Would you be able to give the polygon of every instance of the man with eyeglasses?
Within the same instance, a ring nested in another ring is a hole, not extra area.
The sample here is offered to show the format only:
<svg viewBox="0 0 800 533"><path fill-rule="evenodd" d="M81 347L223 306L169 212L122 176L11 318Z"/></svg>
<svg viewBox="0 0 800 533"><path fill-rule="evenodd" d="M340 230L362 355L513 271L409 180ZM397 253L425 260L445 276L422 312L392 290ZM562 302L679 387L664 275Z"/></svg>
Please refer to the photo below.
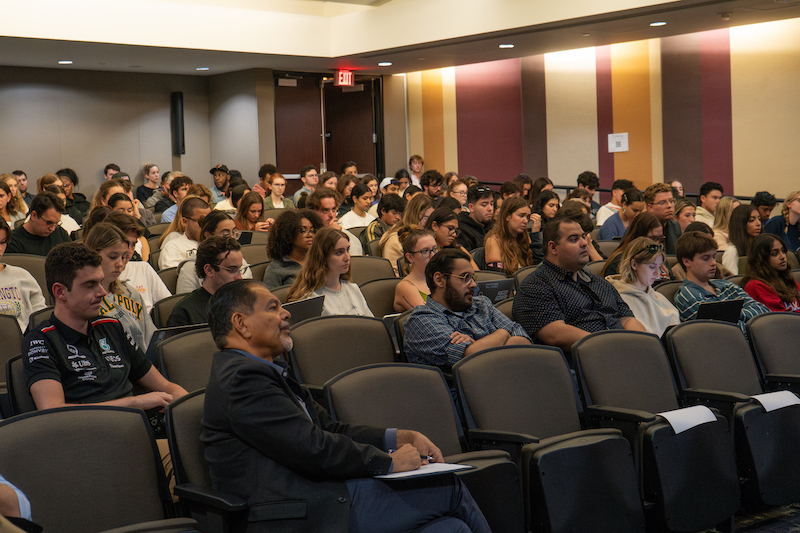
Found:
<svg viewBox="0 0 800 533"><path fill-rule="evenodd" d="M662 225L663 231L663 243L666 254L674 255L677 241L681 234L680 224L673 218L675 202L672 192L671 186L665 183L657 183L648 187L644 192L644 198L647 210L659 219Z"/></svg>
<svg viewBox="0 0 800 533"><path fill-rule="evenodd" d="M543 238L545 259L534 272L525 278L515 296L512 314L532 338L544 344L559 347L565 354L569 354L574 343L589 334L610 329L626 329L645 332L644 326L634 318L633 313L613 286L603 278L582 270L590 261L586 232L575 218L558 214L543 228Z"/></svg>
<svg viewBox="0 0 800 533"><path fill-rule="evenodd" d="M445 371L450 372L453 365L464 357L485 349L508 345L528 345L532 342L522 327L494 307L489 299L483 296L474 297L475 281L469 255L458 249L444 249L431 258L425 270L426 282L431 292L424 305L416 307L405 322L404 350L409 362L436 366Z"/></svg>
<svg viewBox="0 0 800 533"><path fill-rule="evenodd" d="M21 226L12 231L6 253L22 253L46 256L52 248L61 243L73 242L66 230L61 227L61 216L64 211L64 203L54 194L50 192L42 192L34 197L32 202L28 220Z"/></svg>
<svg viewBox="0 0 800 533"><path fill-rule="evenodd" d="M202 281L201 287L190 293L176 305L166 324L170 327L198 324L203 324L207 322L206 311L207 305L211 297L220 287L234 280L242 279L242 275L247 267L243 266L243 256L241 250L241 246L237 240L231 237L213 236L202 242L196 251L195 272Z"/></svg>
<svg viewBox="0 0 800 533"><path fill-rule="evenodd" d="M470 251L483 246L486 233L491 229L494 210L494 201L493 192L490 187L482 185L473 185L468 189L467 198L469 212L461 211L458 216L461 233L456 238L456 242L468 251Z"/></svg>
<svg viewBox="0 0 800 533"><path fill-rule="evenodd" d="M185 197L178 206L185 232L170 240L163 245L159 258L159 269L163 270L167 268L176 267L182 262L193 257L199 243L202 239L201 225L203 220L211 211L209 205L202 199L195 197Z"/></svg>
<svg viewBox="0 0 800 533"><path fill-rule="evenodd" d="M441 189L444 182L442 174L435 170L429 170L422 174L420 181L420 186L424 193L432 199L435 205L438 201L441 193Z"/></svg>

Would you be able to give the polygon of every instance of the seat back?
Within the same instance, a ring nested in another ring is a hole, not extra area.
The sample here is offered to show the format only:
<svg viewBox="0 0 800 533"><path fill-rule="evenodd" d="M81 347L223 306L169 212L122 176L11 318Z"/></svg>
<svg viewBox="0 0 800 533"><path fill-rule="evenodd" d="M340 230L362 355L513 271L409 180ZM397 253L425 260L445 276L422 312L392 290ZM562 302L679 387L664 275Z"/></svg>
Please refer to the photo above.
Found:
<svg viewBox="0 0 800 533"><path fill-rule="evenodd" d="M674 298L677 293L680 289L683 283L682 281L667 281L658 284L655 288L656 291L664 295L671 303L674 302Z"/></svg>
<svg viewBox="0 0 800 533"><path fill-rule="evenodd" d="M788 313L767 313L756 316L747 322L746 326L752 349L763 375L773 374L792 375L800 375L800 360L795 352L800 344L800 314L786 312Z"/></svg>
<svg viewBox="0 0 800 533"><path fill-rule="evenodd" d="M472 257L473 261L475 262L479 269L486 269L485 252L485 248L482 246L472 250L469 252Z"/></svg>
<svg viewBox="0 0 800 533"><path fill-rule="evenodd" d="M367 226L354 226L356 227L352 227L348 228L348 231L354 235L360 240L361 235L367 228Z"/></svg>
<svg viewBox="0 0 800 533"><path fill-rule="evenodd" d="M154 323L157 328L166 328L168 319L176 305L184 298L187 297L187 294L178 294L162 299L155 303L152 309L152 318Z"/></svg>
<svg viewBox="0 0 800 533"><path fill-rule="evenodd" d="M179 267L173 267L158 271L158 275L167 287L171 294L175 294L176 293L179 270Z"/></svg>
<svg viewBox="0 0 800 533"><path fill-rule="evenodd" d="M396 277L390 261L382 257L362 256L353 256L350 263L351 281L355 283L359 286L372 280Z"/></svg>
<svg viewBox="0 0 800 533"><path fill-rule="evenodd" d="M6 253L1 257L4 263L22 268L32 275L41 289L46 302L49 306L53 303L47 285L44 266L46 257L32 254L14 253Z"/></svg>
<svg viewBox="0 0 800 533"><path fill-rule="evenodd" d="M365 283L359 287L370 309L375 317L382 317L386 315L396 313L393 306L396 286L401 280L401 278L393 277L392 278L373 280Z"/></svg>
<svg viewBox="0 0 800 533"><path fill-rule="evenodd" d="M369 242L367 248L369 256L379 257L381 256L380 251L380 238L376 238Z"/></svg>
<svg viewBox="0 0 800 533"><path fill-rule="evenodd" d="M438 367L392 363L366 366L339 374L325 384L325 395L328 400L332 417L336 420L352 424L364 424L382 427L396 427L420 431L439 447L445 456L462 453L461 437L463 433L444 377Z"/></svg>
<svg viewBox="0 0 800 533"><path fill-rule="evenodd" d="M515 272L514 276L516 283L516 288L518 291L520 287L525 278L532 273L539 265L532 265L520 269Z"/></svg>
<svg viewBox="0 0 800 533"><path fill-rule="evenodd" d="M486 270L479 270L475 272L474 278L476 282L490 281L507 279L507 276L503 273L494 271Z"/></svg>
<svg viewBox="0 0 800 533"><path fill-rule="evenodd" d="M263 216L266 219L270 218L275 219L276 219L282 214L288 210L286 208L282 208L280 209L268 209L264 211Z"/></svg>
<svg viewBox="0 0 800 533"><path fill-rule="evenodd" d="M39 324L50 317L54 309L53 305L34 312L29 315L28 330L32 330L34 328Z"/></svg>
<svg viewBox="0 0 800 533"><path fill-rule="evenodd" d="M6 478L24 492L33 504L34 520L47 531L102 531L138 523L165 519L165 505L170 499L159 454L145 413L139 409L105 406L72 406L25 414L0 422L0 470Z"/></svg>
<svg viewBox="0 0 800 533"><path fill-rule="evenodd" d="M453 373L467 421L468 427L501 430L533 435L542 439L581 430L575 393L567 362L560 349L541 346L508 346L485 350L466 357L453 366Z"/></svg>
<svg viewBox="0 0 800 533"><path fill-rule="evenodd" d="M321 387L326 381L340 373L356 367L375 363L394 362L395 354L391 338L381 319L359 316L322 316L303 321L292 328L294 347L290 354L292 365L299 381Z"/></svg>
<svg viewBox="0 0 800 533"><path fill-rule="evenodd" d="M288 293L292 285L285 285L275 289L271 291L273 295L279 299L282 303L286 303L287 299Z"/></svg>
<svg viewBox="0 0 800 533"><path fill-rule="evenodd" d="M698 388L732 392L748 395L760 394L762 390L756 365L746 339L737 325L713 320L692 320L671 328L665 337L678 384L681 389L690 388Z"/></svg>
<svg viewBox="0 0 800 533"><path fill-rule="evenodd" d="M603 273L602 273L606 263L603 259L598 261L593 261L587 264L584 268L593 274L598 276L603 277Z"/></svg>
<svg viewBox="0 0 800 533"><path fill-rule="evenodd" d="M4 383L7 381L5 373L6 363L12 358L21 354L22 334L19 324L14 316L0 314L0 339L2 339L2 343L0 343L0 383Z"/></svg>
<svg viewBox="0 0 800 533"><path fill-rule="evenodd" d="M724 279L741 287L744 287L743 281L744 279L744 275L733 275L735 276L730 276ZM740 270L741 273L744 270Z"/></svg>
<svg viewBox="0 0 800 533"><path fill-rule="evenodd" d="M170 450L177 484L193 483L205 488L211 488L211 481L208 464L204 456L205 445L200 439L205 396L205 388L190 393L175 401L165 408L165 417Z"/></svg>
<svg viewBox="0 0 800 533"><path fill-rule="evenodd" d="M171 223L169 221L164 223L159 223L152 225L147 228L152 236L160 236L164 234L169 227Z"/></svg>
<svg viewBox="0 0 800 533"><path fill-rule="evenodd" d="M157 349L159 365L165 378L181 386L188 391L193 391L206 387L210 378L213 355L218 349L208 328L202 328L182 333L159 343Z"/></svg>
<svg viewBox="0 0 800 533"><path fill-rule="evenodd" d="M619 247L621 241L607 240L608 241L601 240L596 241L599 248L601 254L607 258Z"/></svg>
<svg viewBox="0 0 800 533"><path fill-rule="evenodd" d="M608 330L586 336L573 345L572 352L581 387L586 404L633 409L654 413L678 409L677 393L666 354L658 337L647 333L618 330Z"/></svg>
<svg viewBox="0 0 800 533"><path fill-rule="evenodd" d="M400 361L407 362L407 359L404 352L404 338L405 328L404 323L410 315L413 309L404 312L395 318L394 322L395 336L397 340L399 349L399 355Z"/></svg>
<svg viewBox="0 0 800 533"><path fill-rule="evenodd" d="M148 261L157 272L159 269L159 260L161 252L161 249L153 250L151 249L148 259Z"/></svg>
<svg viewBox="0 0 800 533"><path fill-rule="evenodd" d="M266 250L266 246L263 244L249 244L241 247L241 251L244 259L249 264L255 264L271 260Z"/></svg>
<svg viewBox="0 0 800 533"><path fill-rule="evenodd" d="M12 413L15 415L30 412L36 410L36 406L28 388L24 372L24 364L21 354L9 360L5 365L7 377L7 387L11 405Z"/></svg>
<svg viewBox="0 0 800 533"><path fill-rule="evenodd" d="M270 262L269 261L265 261L260 263L250 265L250 269L252 274L252 279L259 281L263 281L265 272Z"/></svg>
<svg viewBox="0 0 800 533"><path fill-rule="evenodd" d="M247 242L248 244L261 245L266 245L268 240L269 232L257 231L243 231L241 236L239 240L242 242Z"/></svg>
<svg viewBox="0 0 800 533"><path fill-rule="evenodd" d="M796 254L787 253L787 263L790 270L800 269L800 259L798 259L798 255Z"/></svg>
<svg viewBox="0 0 800 533"><path fill-rule="evenodd" d="M496 303L494 306L511 320L514 320L513 315L513 309L514 297L510 297Z"/></svg>

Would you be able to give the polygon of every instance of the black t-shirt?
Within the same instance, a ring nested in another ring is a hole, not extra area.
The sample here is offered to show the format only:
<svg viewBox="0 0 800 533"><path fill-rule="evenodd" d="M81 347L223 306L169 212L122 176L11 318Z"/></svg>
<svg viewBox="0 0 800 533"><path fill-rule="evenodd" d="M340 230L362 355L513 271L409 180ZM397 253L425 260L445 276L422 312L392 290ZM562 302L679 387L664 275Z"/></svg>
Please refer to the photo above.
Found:
<svg viewBox="0 0 800 533"><path fill-rule="evenodd" d="M37 255L46 256L53 247L59 244L72 241L69 235L63 227L57 227L48 237L41 237L30 233L25 229L24 225L12 231L10 240L6 251L9 253L23 253Z"/></svg>
<svg viewBox="0 0 800 533"><path fill-rule="evenodd" d="M22 345L26 381L29 388L36 382L43 379L58 380L63 386L66 403L97 403L117 399L131 394L133 383L146 375L152 365L115 318L99 317L91 320L86 335L66 326L53 315L49 318L24 337Z"/></svg>
<svg viewBox="0 0 800 533"><path fill-rule="evenodd" d="M190 293L177 304L173 310L167 322L168 327L182 326L207 323L207 305L212 295L202 286Z"/></svg>
<svg viewBox="0 0 800 533"><path fill-rule="evenodd" d="M152 196L154 192L158 188L149 188L144 185L140 185L136 190L136 196L139 201L143 204Z"/></svg>
<svg viewBox="0 0 800 533"><path fill-rule="evenodd" d="M176 204L172 199L168 198L163 198L157 202L154 208L155 213L161 213Z"/></svg>

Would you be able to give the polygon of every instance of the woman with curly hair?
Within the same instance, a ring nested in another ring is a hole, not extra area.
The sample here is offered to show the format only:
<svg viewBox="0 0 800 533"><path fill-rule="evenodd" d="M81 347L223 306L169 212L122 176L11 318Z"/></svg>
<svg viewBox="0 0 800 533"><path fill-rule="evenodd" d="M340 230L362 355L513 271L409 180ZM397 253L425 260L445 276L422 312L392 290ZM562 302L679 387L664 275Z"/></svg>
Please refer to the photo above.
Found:
<svg viewBox="0 0 800 533"><path fill-rule="evenodd" d="M325 296L322 315L343 315L374 316L357 285L350 281L350 242L347 234L332 228L323 228L316 235L308 252L305 263L288 293L288 302L321 295Z"/></svg>
<svg viewBox="0 0 800 533"><path fill-rule="evenodd" d="M751 297L765 305L770 311L781 312L789 311L794 312L800 312L800 285L795 281L787 260L787 250L783 241L780 237L767 233L758 236L752 241L748 257L746 273L743 280L745 290Z"/></svg>
<svg viewBox="0 0 800 533"><path fill-rule="evenodd" d="M527 228L531 215L531 210L526 200L512 197L503 202L499 213L497 222L486 236L484 241L485 251L485 260L488 268L502 271L509 277L521 268L534 264L530 248L531 241Z"/></svg>
<svg viewBox="0 0 800 533"><path fill-rule="evenodd" d="M306 209L297 211L289 210L279 215L268 236L267 252L272 260L268 265L262 280L271 291L294 282L303 265L316 233L324 227L322 220L316 212Z"/></svg>

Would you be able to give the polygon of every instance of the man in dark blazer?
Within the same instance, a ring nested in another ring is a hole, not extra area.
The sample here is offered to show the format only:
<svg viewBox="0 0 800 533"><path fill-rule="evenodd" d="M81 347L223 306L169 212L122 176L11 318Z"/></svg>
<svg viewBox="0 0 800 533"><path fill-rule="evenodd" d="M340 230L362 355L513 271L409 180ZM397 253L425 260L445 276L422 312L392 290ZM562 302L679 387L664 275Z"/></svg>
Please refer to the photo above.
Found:
<svg viewBox="0 0 800 533"><path fill-rule="evenodd" d="M325 410L313 400L307 389L288 377L284 362L274 359L292 347L287 312L263 284L252 280L236 280L220 288L210 300L208 322L220 352L216 353L206 394L202 436L214 488L249 500L248 531L398 532L402 531L451 532L489 532L489 526L469 493L455 475L447 474L400 481L380 481L371 476L415 470L428 461L443 462L441 451L427 438L415 431L356 426L333 422Z"/></svg>

